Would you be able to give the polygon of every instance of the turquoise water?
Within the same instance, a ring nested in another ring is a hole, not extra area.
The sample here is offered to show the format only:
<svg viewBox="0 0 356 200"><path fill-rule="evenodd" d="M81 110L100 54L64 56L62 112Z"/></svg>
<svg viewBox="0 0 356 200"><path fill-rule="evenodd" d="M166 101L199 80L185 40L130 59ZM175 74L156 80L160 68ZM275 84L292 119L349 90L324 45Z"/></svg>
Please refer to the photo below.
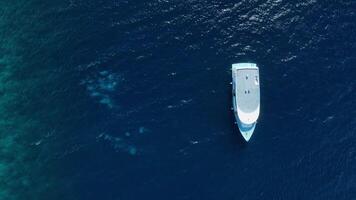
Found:
<svg viewBox="0 0 356 200"><path fill-rule="evenodd" d="M0 106L1 114L0 121L1 147L0 167L1 184L0 189L1 199L36 199L54 197L59 183L53 178L58 176L58 157L66 150L64 145L70 138L63 135L74 132L78 118L69 114L77 112L83 108L75 105L75 96L65 92L69 90L74 91L77 87L69 80L76 76L72 67L69 49L72 49L74 44L70 44L74 39L73 30L65 28L72 19L65 15L68 3L46 3L38 1L10 1L6 2L2 1L0 11L0 35L1 39L0 46L0 83L1 91ZM64 105L67 109L63 109Z"/></svg>
<svg viewBox="0 0 356 200"><path fill-rule="evenodd" d="M19 0L15 2L2 0L0 7L0 199L113 199L352 199L356 196L355 157L355 108L356 44L355 1L259 1L245 0L237 2L227 1L89 1L73 0L63 1ZM255 62L260 66L261 84L261 115L249 144L244 143L234 123L234 117L231 111L230 65L237 62Z"/></svg>

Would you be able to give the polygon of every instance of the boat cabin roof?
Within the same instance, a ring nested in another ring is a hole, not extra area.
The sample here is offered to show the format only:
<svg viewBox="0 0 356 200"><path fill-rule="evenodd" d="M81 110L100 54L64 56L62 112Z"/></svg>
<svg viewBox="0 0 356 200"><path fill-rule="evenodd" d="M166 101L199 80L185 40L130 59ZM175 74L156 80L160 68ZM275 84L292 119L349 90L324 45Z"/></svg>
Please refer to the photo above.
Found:
<svg viewBox="0 0 356 200"><path fill-rule="evenodd" d="M246 113L250 113L256 111L254 110L259 109L260 99L259 73L258 68L254 68L248 69L249 68L245 68L243 69L239 69L233 70L233 76L234 86L237 104L238 108L242 111Z"/></svg>

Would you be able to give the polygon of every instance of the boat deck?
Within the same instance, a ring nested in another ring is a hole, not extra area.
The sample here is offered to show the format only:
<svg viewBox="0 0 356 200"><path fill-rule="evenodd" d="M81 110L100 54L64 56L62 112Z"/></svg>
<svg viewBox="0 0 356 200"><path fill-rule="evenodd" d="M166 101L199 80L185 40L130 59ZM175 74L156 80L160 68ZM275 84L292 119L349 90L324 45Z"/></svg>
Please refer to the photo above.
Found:
<svg viewBox="0 0 356 200"><path fill-rule="evenodd" d="M235 91L237 104L240 110L246 113L254 112L255 110L259 108L260 100L259 77L259 73L258 68L254 69L238 69L233 71L233 79L235 83Z"/></svg>

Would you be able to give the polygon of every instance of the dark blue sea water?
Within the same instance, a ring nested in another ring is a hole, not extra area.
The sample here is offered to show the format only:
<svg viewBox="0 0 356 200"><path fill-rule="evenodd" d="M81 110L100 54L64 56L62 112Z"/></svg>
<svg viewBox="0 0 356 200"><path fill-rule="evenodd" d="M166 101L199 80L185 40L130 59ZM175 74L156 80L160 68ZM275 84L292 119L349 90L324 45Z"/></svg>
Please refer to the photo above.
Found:
<svg viewBox="0 0 356 200"><path fill-rule="evenodd" d="M356 2L352 0L244 0L240 1L170 0L15 0L0 0L0 200L32 199L39 200L127 200L150 199L162 200L219 199L356 199ZM254 135L248 144L244 142L234 122L231 106L231 64L238 62L255 62L260 66L261 86L261 113Z"/></svg>

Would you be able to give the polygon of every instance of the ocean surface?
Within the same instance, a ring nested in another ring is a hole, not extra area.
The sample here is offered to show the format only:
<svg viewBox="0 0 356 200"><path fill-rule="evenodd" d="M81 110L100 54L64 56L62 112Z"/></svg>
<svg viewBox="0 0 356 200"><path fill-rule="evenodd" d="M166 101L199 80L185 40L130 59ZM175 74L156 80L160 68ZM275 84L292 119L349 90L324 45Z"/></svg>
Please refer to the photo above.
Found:
<svg viewBox="0 0 356 200"><path fill-rule="evenodd" d="M257 0L225 1L188 0L0 0L0 200L128 200L149 199L162 200L189 200L298 199L356 199L356 0ZM245 143L236 126L231 108L231 64L238 62L254 62L259 65L261 82L261 114L253 136L249 143Z"/></svg>

